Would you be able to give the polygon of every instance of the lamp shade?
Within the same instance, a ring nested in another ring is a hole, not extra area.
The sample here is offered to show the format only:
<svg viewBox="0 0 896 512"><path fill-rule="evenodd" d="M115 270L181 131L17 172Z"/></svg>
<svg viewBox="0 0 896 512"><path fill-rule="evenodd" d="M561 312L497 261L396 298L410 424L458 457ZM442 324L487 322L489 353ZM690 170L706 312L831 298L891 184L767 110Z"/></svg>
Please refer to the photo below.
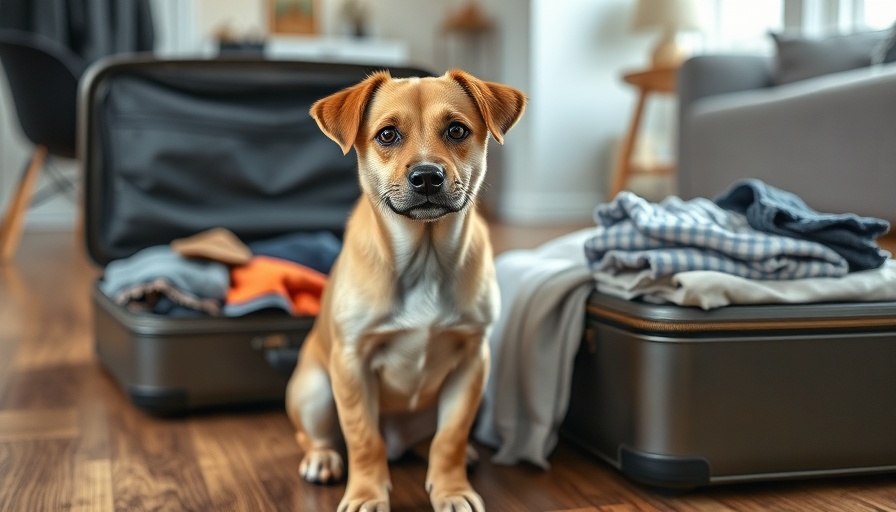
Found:
<svg viewBox="0 0 896 512"><path fill-rule="evenodd" d="M698 0L638 0L632 26L633 30L641 30L659 28L667 31L696 30L701 29L701 19L699 11Z"/></svg>

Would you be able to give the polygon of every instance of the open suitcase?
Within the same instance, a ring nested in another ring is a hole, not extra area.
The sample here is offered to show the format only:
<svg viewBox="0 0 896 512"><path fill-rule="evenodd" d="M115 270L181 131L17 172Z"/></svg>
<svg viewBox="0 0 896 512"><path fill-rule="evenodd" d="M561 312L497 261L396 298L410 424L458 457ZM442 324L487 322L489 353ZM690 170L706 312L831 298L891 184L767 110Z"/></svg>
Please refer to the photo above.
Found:
<svg viewBox="0 0 896 512"><path fill-rule="evenodd" d="M731 306L712 311L623 300L594 292L587 303L586 336L575 359L569 411L561 431L568 437L638 481L659 487L686 488L742 481L841 475L896 471L896 302Z"/></svg>
<svg viewBox="0 0 896 512"><path fill-rule="evenodd" d="M79 150L85 177L85 229L88 254L100 266L147 248L216 227L226 227L246 243L298 231L329 231L340 237L348 214L359 194L354 155L343 156L338 146L323 135L307 112L314 101L359 81L378 67L341 64L253 60L164 61L147 58L115 59L99 62L88 71L81 86L79 118ZM163 415L218 405L282 401L287 379L296 361L298 350L314 318L264 314L242 317L173 318L161 315L134 313L116 304L96 286L92 295L97 356L135 405ZM390 68L393 77L427 75L423 71L407 68Z"/></svg>

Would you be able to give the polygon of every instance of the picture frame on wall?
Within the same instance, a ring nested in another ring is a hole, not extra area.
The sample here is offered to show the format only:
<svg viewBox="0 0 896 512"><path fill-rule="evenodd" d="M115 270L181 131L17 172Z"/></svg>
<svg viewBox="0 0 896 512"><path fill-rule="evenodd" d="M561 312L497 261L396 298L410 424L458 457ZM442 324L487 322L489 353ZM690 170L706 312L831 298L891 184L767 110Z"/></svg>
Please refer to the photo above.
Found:
<svg viewBox="0 0 896 512"><path fill-rule="evenodd" d="M317 0L268 0L269 30L271 34L305 35L312 35L317 34Z"/></svg>

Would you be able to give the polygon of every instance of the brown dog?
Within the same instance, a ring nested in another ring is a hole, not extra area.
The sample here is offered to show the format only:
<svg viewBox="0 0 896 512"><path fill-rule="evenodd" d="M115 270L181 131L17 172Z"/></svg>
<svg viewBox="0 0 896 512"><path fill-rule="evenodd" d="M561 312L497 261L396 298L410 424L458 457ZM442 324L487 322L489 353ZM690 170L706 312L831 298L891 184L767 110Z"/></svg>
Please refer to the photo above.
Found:
<svg viewBox="0 0 896 512"><path fill-rule="evenodd" d="M356 147L362 196L348 219L344 246L332 272L322 300L322 310L303 347L287 391L287 411L297 430L297 439L304 453L299 472L310 482L330 482L343 476L341 450L343 439L348 453L348 483L338 511L388 511L390 482L387 466L387 447L379 428L382 418L392 415L436 409L426 483L435 511L485 510L480 496L470 487L465 468L467 441L488 374L489 360L487 337L500 308L487 229L474 204L486 171L486 146L490 134L500 143L525 110L526 96L512 87L483 81L455 69L438 78L393 79L385 72L376 73L358 84L316 102L310 111L320 128L346 152Z"/></svg>

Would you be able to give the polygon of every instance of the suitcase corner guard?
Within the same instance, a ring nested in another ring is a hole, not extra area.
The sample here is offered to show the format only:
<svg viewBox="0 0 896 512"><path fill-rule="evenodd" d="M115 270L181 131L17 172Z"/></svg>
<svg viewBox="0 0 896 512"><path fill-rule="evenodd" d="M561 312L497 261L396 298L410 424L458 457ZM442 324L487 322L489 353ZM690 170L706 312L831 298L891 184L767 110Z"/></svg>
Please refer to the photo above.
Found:
<svg viewBox="0 0 896 512"><path fill-rule="evenodd" d="M130 401L136 406L146 411L155 416L164 417L174 416L182 414L187 408L189 400L187 391L180 388L161 388L130 385L127 390Z"/></svg>
<svg viewBox="0 0 896 512"><path fill-rule="evenodd" d="M619 467L622 472L634 480L647 485L662 488L680 490L689 490L710 484L711 467L706 459L698 457L685 457L661 455L644 452L622 445L619 450Z"/></svg>

